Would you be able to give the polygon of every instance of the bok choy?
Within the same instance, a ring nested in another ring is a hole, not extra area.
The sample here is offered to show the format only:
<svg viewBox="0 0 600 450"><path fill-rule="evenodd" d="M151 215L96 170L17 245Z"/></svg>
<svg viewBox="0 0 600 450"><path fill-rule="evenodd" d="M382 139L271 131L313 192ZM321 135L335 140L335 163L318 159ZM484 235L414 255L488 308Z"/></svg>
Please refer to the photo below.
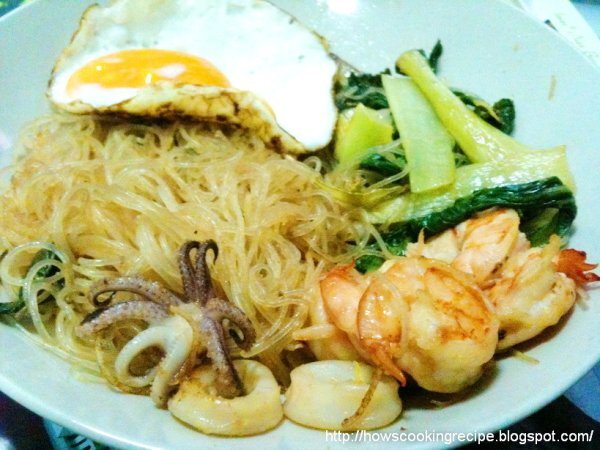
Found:
<svg viewBox="0 0 600 450"><path fill-rule="evenodd" d="M416 241L422 229L426 236L435 235L468 219L476 213L495 206L514 208L521 217L521 229L534 246L545 244L552 234L567 236L577 211L573 193L556 176L545 179L519 184L480 189L469 195L458 198L449 206L439 211L433 212L390 225L388 233L381 234L389 252L395 255L402 255L408 243ZM357 269L364 272L376 269L383 263L384 258L376 254L369 254L359 258L356 263ZM377 251L377 246L372 244L370 251Z"/></svg>

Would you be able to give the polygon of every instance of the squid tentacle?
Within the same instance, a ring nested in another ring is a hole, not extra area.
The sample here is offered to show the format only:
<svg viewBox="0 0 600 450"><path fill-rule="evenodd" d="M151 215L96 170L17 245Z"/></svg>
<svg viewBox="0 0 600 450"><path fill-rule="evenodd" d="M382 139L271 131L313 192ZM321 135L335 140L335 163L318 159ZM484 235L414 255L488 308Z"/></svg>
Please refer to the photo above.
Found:
<svg viewBox="0 0 600 450"><path fill-rule="evenodd" d="M182 299L173 292L162 286L159 282L153 281L149 281L139 277L116 277L118 278L103 279L93 285L90 289L90 296L96 306L105 304L106 302L99 301L98 297L102 294L108 292L126 291L137 294L149 301L167 306L177 305L182 303Z"/></svg>
<svg viewBox="0 0 600 450"><path fill-rule="evenodd" d="M237 345L244 350L249 350L256 338L256 333L252 324L243 311L231 303L216 299L211 299L207 304L207 314L215 321L219 323L226 319L232 324L236 326L242 332L243 336L241 339L236 332L233 337Z"/></svg>
<svg viewBox="0 0 600 450"><path fill-rule="evenodd" d="M111 325L118 320L136 319L143 320L149 323L154 323L167 318L169 314L167 308L162 305L145 301L134 300L118 303L108 307L102 307L97 309L86 317L82 322L75 330L77 336L81 337L85 337L103 330Z"/></svg>
<svg viewBox="0 0 600 450"><path fill-rule="evenodd" d="M196 258L195 277L197 284L200 301L200 304L205 305L209 299L216 297L206 258L207 256L208 250L212 250L214 257L214 261L216 261L218 257L218 247L215 241L211 239L200 244Z"/></svg>
<svg viewBox="0 0 600 450"><path fill-rule="evenodd" d="M198 249L201 244L197 241L188 241L181 246L178 256L178 263L181 276L185 300L188 303L200 302L200 296L195 278L195 271L191 259L190 254L193 249Z"/></svg>
<svg viewBox="0 0 600 450"><path fill-rule="evenodd" d="M215 322L212 318L205 316L201 322L201 332L204 336L207 350L207 354L211 361L217 372L216 386L219 396L226 398L232 398L243 395L245 392L244 387L238 374L234 367L230 356L227 350L223 328L219 323Z"/></svg>

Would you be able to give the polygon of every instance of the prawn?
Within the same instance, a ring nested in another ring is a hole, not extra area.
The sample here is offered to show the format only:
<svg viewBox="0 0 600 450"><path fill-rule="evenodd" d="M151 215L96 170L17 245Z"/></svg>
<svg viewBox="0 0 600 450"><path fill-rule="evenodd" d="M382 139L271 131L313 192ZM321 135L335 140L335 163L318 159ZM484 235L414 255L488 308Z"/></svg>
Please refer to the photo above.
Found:
<svg viewBox="0 0 600 450"><path fill-rule="evenodd" d="M532 338L548 327L556 324L572 307L577 297L576 282L563 273L558 272L555 261L560 252L560 238L554 234L546 246L533 248L513 255L502 268L499 278L487 292L490 299L495 306L501 325L500 337L497 350L503 350Z"/></svg>
<svg viewBox="0 0 600 450"><path fill-rule="evenodd" d="M482 366L492 358L497 342L498 323L491 306L470 276L459 271L442 262L423 257L401 257L388 262L372 275L361 275L353 268L345 268L341 277L339 268L329 272L321 281L322 298L326 308L339 326L350 336L354 337L360 352L368 354L368 360L405 384L404 372L409 373L421 387L438 392L456 392L476 381L482 373Z"/></svg>
<svg viewBox="0 0 600 450"><path fill-rule="evenodd" d="M522 249L523 245L529 248L529 244L519 229L520 218L514 210L508 209L492 209L483 212L451 229L429 240L425 244L422 234L416 244L409 244L407 248L407 256L423 256L444 261L457 269L472 275L479 286L483 288L513 252Z"/></svg>
<svg viewBox="0 0 600 450"><path fill-rule="evenodd" d="M294 332L293 336L295 340L307 342L311 350L319 360L336 360L359 361L365 359L366 354L361 355L356 349L360 347L351 343L351 337L345 331L352 328L352 320L356 321L354 312L354 319L348 319L357 306L350 301L346 307L343 303L349 298L354 299L357 294L353 289L360 289L359 278L346 279L353 270L352 264L334 268L328 273L328 277L321 283L321 292L318 288L309 308L309 314L310 326ZM323 300L322 291L326 294L329 300L336 305L335 314L328 310ZM332 291L335 287L340 289L336 292ZM337 313L343 310L342 315Z"/></svg>
<svg viewBox="0 0 600 450"><path fill-rule="evenodd" d="M445 261L460 270L473 275L479 286L494 305L500 322L499 351L533 338L546 328L555 324L572 308L577 296L577 285L600 281L600 276L590 272L596 265L586 263L586 253L571 249L560 250L560 237L552 236L546 246L533 249L525 235L519 231L519 216L513 209L490 209L425 242L421 235L417 243L408 245L407 254L413 256L423 255Z"/></svg>

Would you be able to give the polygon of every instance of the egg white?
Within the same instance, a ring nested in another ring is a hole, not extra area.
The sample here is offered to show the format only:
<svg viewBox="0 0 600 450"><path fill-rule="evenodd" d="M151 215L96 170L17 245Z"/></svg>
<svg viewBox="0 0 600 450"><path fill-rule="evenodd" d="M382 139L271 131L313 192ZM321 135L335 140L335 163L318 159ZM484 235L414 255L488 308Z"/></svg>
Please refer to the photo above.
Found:
<svg viewBox="0 0 600 450"><path fill-rule="evenodd" d="M330 141L336 118L336 111L332 96L333 80L338 67L328 54L320 38L273 5L261 0L118 0L107 7L91 7L84 16L79 29L55 66L48 93L50 100L58 106L73 112L86 113L127 112L127 103L144 91L146 102L150 101L152 88L107 88L97 85L86 85L73 97L66 88L70 77L85 64L101 56L128 49L151 48L176 51L202 57L214 65L230 80L231 88L210 88L211 96L215 91L226 93L243 91L245 98L255 95L263 120L275 121L270 125L277 140L301 143L292 151L299 151L299 146L311 150L323 147ZM171 98L171 111L178 109ZM291 134L292 140L277 135ZM134 113L144 115L144 110ZM165 70L177 70L175 66Z"/></svg>

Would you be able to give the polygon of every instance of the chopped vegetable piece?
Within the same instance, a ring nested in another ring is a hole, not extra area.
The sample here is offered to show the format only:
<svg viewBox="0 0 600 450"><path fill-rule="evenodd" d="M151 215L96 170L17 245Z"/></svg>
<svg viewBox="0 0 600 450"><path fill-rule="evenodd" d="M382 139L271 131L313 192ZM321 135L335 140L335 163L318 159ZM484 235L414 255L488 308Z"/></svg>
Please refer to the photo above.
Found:
<svg viewBox="0 0 600 450"><path fill-rule="evenodd" d="M360 103L372 109L378 110L388 108L388 103L382 86L381 75L391 73L387 70L377 74L363 74L351 73L346 77L342 77L335 86L335 101L337 108L341 111L355 107Z"/></svg>
<svg viewBox="0 0 600 450"><path fill-rule="evenodd" d="M22 300L19 296L19 299L15 301L11 302L0 302L0 315L5 314L12 314L17 312L21 310L25 305L24 300Z"/></svg>
<svg viewBox="0 0 600 450"><path fill-rule="evenodd" d="M400 138L405 151L408 164L411 191L417 193L424 192L448 185L454 181L455 167L453 150L455 141L442 125L428 101L410 79L384 75L382 78L384 87L396 126L400 134Z"/></svg>
<svg viewBox="0 0 600 450"><path fill-rule="evenodd" d="M443 53L443 47L440 40L438 40L432 49L428 58L428 62L430 66L434 72L437 72L438 68L439 61Z"/></svg>
<svg viewBox="0 0 600 450"><path fill-rule="evenodd" d="M540 151L535 151L520 143L483 120L463 103L442 81L438 79L430 67L426 58L417 51L409 51L399 57L397 64L404 72L409 75L432 105L441 121L450 133L456 140L464 152L474 163L492 161L500 161L526 153L544 153Z"/></svg>
<svg viewBox="0 0 600 450"><path fill-rule="evenodd" d="M504 98L491 105L476 96L459 91L453 89L453 92L463 103L469 107L480 117L491 125L505 133L510 135L514 130L516 115L514 103L511 99Z"/></svg>
<svg viewBox="0 0 600 450"><path fill-rule="evenodd" d="M358 161L363 157L366 151L372 147L392 142L393 128L388 110L380 111L374 110L359 104L355 109L340 115L336 136L335 155L338 161L342 164L346 164Z"/></svg>
<svg viewBox="0 0 600 450"><path fill-rule="evenodd" d="M461 197L466 197L481 189L526 183L556 176L571 190L573 185L572 179L569 171L564 147L557 148L537 153L528 153L521 156L509 159L501 163L483 163L466 165L456 169L456 179L453 185L433 191L419 194L415 193L408 193L380 205L369 212L371 223L389 224L408 220L445 209Z"/></svg>
<svg viewBox="0 0 600 450"><path fill-rule="evenodd" d="M543 245L553 233L565 237L569 232L577 211L573 193L556 176L546 179L520 184L502 186L477 190L470 195L459 198L444 210L433 212L391 225L389 231L381 236L390 252L397 255L402 255L408 243L416 241L422 229L427 236L435 235L468 219L474 214L494 206L506 207L515 209L521 217L521 230L526 233L533 245ZM365 272L378 268L384 260L381 256L367 255L358 259L356 265L358 270ZM531 221L539 221L540 217L551 218L552 227L546 226L544 235L531 233ZM548 209L555 211L550 217L545 213ZM377 250L376 243L369 250Z"/></svg>
<svg viewBox="0 0 600 450"><path fill-rule="evenodd" d="M372 171L384 177L391 177L405 170L407 165L405 154L399 146L398 151L389 151L384 153L376 152L369 152L362 160L359 165L360 169Z"/></svg>

